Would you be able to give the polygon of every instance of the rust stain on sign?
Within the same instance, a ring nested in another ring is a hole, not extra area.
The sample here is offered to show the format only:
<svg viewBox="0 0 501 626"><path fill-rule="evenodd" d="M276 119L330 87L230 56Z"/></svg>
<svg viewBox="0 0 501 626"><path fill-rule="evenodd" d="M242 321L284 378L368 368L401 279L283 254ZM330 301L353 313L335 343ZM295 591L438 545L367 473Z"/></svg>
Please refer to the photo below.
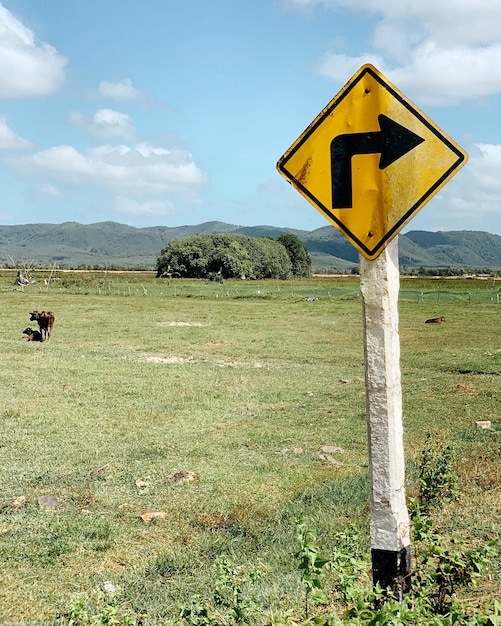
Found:
<svg viewBox="0 0 501 626"><path fill-rule="evenodd" d="M305 162L303 166L297 175L297 179L300 183L304 185L307 181L309 176L309 172L311 164L311 157L309 157Z"/></svg>

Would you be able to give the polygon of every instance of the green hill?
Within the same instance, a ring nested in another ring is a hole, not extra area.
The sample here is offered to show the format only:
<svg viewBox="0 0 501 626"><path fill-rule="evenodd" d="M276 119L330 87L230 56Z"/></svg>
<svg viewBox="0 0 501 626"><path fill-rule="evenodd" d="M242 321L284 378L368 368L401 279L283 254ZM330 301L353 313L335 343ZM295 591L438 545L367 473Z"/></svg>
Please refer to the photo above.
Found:
<svg viewBox="0 0 501 626"><path fill-rule="evenodd" d="M495 270L501 269L501 236L479 231L449 231L443 232L411 231L399 237L399 262L401 268L457 268L489 268ZM302 237L305 244L313 258L315 254L331 257L341 258L354 264L358 263L358 252L345 238L341 233L331 226L326 226L308 233Z"/></svg>
<svg viewBox="0 0 501 626"><path fill-rule="evenodd" d="M162 226L138 228L110 221L86 225L73 222L58 224L35 224L8 226L0 226L0 265L5 267L29 264L36 266L55 266L63 268L125 268L154 269L159 252L171 241L195 234L242 234L248 236L277 238L282 233L293 233L303 240L312 257L314 272L348 271L358 263L358 252L334 227L329 225L309 232L301 230L263 225L251 227L238 226L216 221L212 221L197 225L170 227ZM479 231L461 231L441 232L411 231L399 237L400 264L402 268L489 268L495 270L501 269L501 236Z"/></svg>
<svg viewBox="0 0 501 626"><path fill-rule="evenodd" d="M426 258L432 257L439 266L499 267L501 263L501 237L489 233L473 231L432 232L420 231L412 231L405 235L406 242L412 242L422 253L426 252Z"/></svg>

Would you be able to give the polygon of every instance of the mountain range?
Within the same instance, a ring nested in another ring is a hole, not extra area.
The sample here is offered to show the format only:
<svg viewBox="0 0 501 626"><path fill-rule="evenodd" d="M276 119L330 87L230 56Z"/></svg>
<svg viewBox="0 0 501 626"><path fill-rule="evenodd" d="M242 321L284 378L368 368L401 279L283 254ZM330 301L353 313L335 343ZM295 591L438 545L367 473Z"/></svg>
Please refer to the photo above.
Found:
<svg viewBox="0 0 501 626"><path fill-rule="evenodd" d="M270 237L275 238L284 233L293 233L303 241L312 258L315 273L329 273L349 270L358 264L358 252L339 231L329 225L310 231L270 226L238 226L218 221L175 227L160 226L139 228L109 221L85 225L74 222L55 224L0 225L0 266L16 267L28 264L36 266L56 266L62 268L115 268L154 269L160 252L170 241L196 234L238 234L255 237ZM446 231L442 232L410 231L399 236L399 255L401 268L436 268L501 269L501 236L479 231Z"/></svg>

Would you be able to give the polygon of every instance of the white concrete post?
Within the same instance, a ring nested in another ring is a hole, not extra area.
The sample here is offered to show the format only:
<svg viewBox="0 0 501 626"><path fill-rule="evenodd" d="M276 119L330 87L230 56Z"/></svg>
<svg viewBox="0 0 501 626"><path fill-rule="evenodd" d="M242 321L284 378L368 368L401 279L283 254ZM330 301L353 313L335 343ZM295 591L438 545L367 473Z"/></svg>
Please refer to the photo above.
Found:
<svg viewBox="0 0 501 626"><path fill-rule="evenodd" d="M375 260L367 260L360 254L360 278L363 303L366 394L366 408L368 428L371 505L370 521L373 580L384 588L391 587L396 598L400 599L409 586L411 569L409 520L405 494L405 467L404 462L398 306L399 278L398 251L398 240L396 236Z"/></svg>

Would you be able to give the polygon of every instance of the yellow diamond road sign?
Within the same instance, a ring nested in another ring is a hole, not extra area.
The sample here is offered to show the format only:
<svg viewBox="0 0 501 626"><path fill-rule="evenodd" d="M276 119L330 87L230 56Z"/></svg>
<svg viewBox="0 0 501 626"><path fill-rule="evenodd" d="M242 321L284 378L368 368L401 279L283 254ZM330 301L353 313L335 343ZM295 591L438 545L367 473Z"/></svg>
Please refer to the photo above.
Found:
<svg viewBox="0 0 501 626"><path fill-rule="evenodd" d="M416 213L444 186L467 160L467 154L394 86L372 65L364 65L358 71L278 161L277 170L339 230L344 234L367 259L374 259Z"/></svg>

